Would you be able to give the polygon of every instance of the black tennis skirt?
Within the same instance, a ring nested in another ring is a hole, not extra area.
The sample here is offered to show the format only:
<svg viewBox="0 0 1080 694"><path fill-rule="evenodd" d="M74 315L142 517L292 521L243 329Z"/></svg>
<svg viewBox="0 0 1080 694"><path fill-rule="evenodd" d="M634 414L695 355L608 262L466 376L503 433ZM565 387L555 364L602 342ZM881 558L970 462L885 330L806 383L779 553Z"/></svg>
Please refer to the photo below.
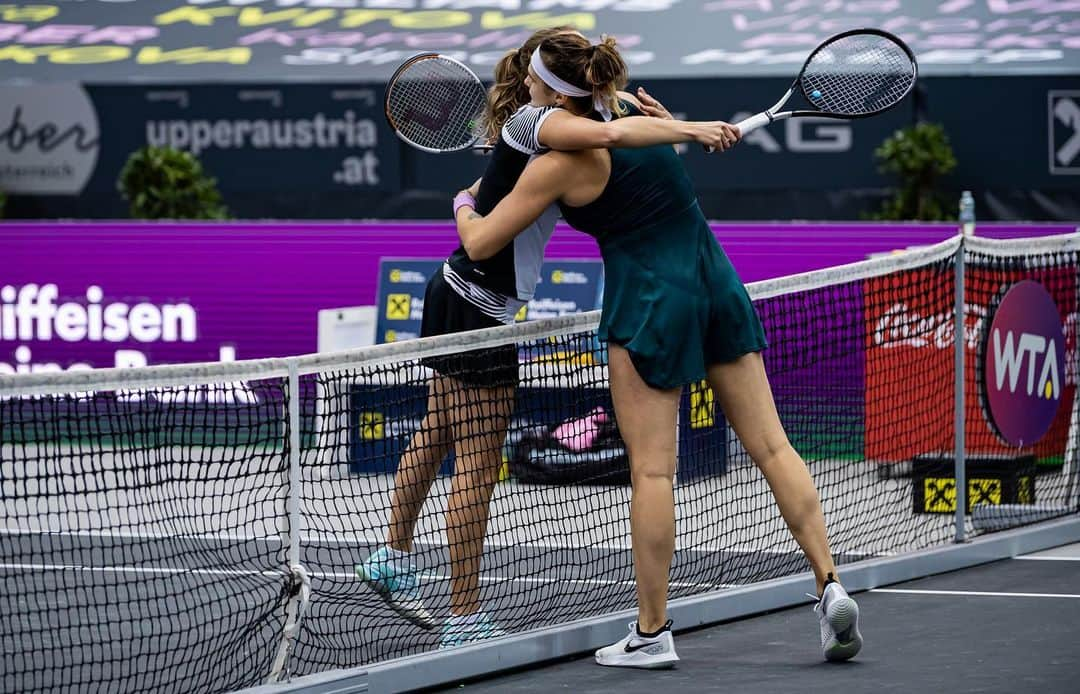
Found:
<svg viewBox="0 0 1080 694"><path fill-rule="evenodd" d="M425 358L421 362L441 375L452 377L472 386L479 387L516 386L518 382L518 351L516 343L495 347ZM442 335L503 325L497 320L487 315L452 289L439 270L434 273L426 287L421 326L421 337Z"/></svg>

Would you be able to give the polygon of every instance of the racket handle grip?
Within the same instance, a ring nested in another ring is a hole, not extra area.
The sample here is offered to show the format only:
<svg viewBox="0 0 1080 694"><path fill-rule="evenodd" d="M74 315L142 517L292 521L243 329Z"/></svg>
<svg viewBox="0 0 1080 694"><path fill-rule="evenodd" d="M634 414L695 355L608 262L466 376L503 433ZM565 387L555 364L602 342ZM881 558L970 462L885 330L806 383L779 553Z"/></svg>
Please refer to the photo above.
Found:
<svg viewBox="0 0 1080 694"><path fill-rule="evenodd" d="M734 124L734 127L738 128L740 133L740 138L772 122L773 118L766 112L762 112ZM706 145L704 150L708 153L714 152L715 148Z"/></svg>
<svg viewBox="0 0 1080 694"><path fill-rule="evenodd" d="M733 125L740 130L740 136L744 137L749 133L771 123L774 119L766 112L761 112L739 122Z"/></svg>

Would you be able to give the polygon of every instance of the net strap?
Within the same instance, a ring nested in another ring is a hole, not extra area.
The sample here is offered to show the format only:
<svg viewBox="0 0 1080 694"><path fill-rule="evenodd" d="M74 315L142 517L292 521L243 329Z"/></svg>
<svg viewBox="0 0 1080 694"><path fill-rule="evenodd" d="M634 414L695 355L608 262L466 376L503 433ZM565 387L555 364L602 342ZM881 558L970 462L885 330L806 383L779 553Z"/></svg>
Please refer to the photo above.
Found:
<svg viewBox="0 0 1080 694"><path fill-rule="evenodd" d="M288 658L302 627L303 619L310 604L311 588L310 576L305 568L299 564L291 566L291 572L286 584L286 588L289 594L289 599L285 607L286 623L282 630L282 637L270 672L267 678L267 683L278 683L286 673L286 665Z"/></svg>

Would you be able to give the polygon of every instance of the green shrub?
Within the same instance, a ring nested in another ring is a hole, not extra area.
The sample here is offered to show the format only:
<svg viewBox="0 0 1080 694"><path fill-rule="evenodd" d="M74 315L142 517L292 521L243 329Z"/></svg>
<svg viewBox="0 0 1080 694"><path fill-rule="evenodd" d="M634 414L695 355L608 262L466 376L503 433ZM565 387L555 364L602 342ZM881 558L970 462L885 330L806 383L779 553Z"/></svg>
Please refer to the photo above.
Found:
<svg viewBox="0 0 1080 694"><path fill-rule="evenodd" d="M130 217L140 219L227 219L228 212L222 201L215 179L206 175L199 161L188 152L166 147L147 146L132 153L125 164L118 180L118 190L130 204Z"/></svg>
<svg viewBox="0 0 1080 694"><path fill-rule="evenodd" d="M944 128L939 124L921 123L897 131L883 142L874 152L881 172L899 177L899 187L893 198L885 202L881 210L871 217L881 220L909 220L930 221L955 219L956 216L938 188L939 180L958 165Z"/></svg>

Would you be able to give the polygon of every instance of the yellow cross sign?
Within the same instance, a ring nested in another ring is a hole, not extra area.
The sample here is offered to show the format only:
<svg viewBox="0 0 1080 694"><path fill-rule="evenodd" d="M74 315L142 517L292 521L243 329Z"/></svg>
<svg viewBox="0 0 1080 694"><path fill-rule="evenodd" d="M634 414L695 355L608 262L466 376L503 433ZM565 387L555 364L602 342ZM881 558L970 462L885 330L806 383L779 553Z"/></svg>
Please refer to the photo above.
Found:
<svg viewBox="0 0 1080 694"><path fill-rule="evenodd" d="M924 489L924 511L928 513L950 513L956 511L956 486L955 479L951 477L941 478L927 477L923 479ZM994 478L972 478L967 480L967 496L969 509L972 505L982 504L1000 504L1002 499L1002 480Z"/></svg>
<svg viewBox="0 0 1080 694"><path fill-rule="evenodd" d="M411 294L396 294L392 293L387 296L386 318L390 320L408 320L410 316Z"/></svg>

